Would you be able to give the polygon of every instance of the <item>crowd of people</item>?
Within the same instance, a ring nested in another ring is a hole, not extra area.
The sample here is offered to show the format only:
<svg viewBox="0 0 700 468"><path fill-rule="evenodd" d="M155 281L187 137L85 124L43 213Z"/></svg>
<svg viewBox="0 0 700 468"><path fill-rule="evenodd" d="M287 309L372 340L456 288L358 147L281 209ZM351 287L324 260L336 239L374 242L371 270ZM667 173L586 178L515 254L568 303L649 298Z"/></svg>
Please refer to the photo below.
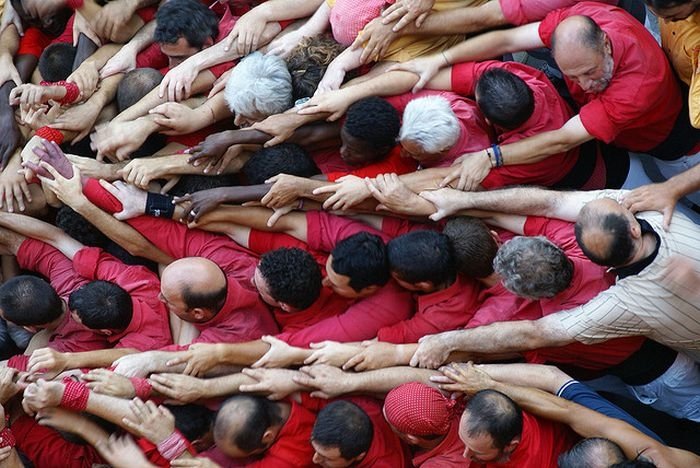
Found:
<svg viewBox="0 0 700 468"><path fill-rule="evenodd" d="M0 467L312 467L700 467L700 41L700 1L691 0L0 0Z"/></svg>

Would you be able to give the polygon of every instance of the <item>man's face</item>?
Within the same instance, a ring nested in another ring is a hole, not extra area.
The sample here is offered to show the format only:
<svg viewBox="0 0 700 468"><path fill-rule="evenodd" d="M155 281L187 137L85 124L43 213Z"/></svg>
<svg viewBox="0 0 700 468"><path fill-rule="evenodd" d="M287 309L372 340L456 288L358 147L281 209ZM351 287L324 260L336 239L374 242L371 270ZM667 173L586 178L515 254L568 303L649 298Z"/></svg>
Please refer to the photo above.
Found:
<svg viewBox="0 0 700 468"><path fill-rule="evenodd" d="M700 1L696 0L683 2L667 8L659 9L651 8L658 17L668 21L672 21L673 22L683 20L694 14L700 5Z"/></svg>
<svg viewBox="0 0 700 468"><path fill-rule="evenodd" d="M251 284L258 292L263 301L271 306L279 308L280 307L280 303L272 297L269 287L259 268L257 266L253 276L251 279Z"/></svg>
<svg viewBox="0 0 700 468"><path fill-rule="evenodd" d="M410 140L400 140L401 150L401 155L404 157L413 159L424 166L434 164L440 161L446 154L449 150L449 148L437 153L426 153L423 149L417 142Z"/></svg>
<svg viewBox="0 0 700 468"><path fill-rule="evenodd" d="M195 323L207 321L195 318L184 301L184 300L180 291L170 286L168 282L161 282L161 291L158 296L158 299L165 305L169 312L171 312L184 321Z"/></svg>
<svg viewBox="0 0 700 468"><path fill-rule="evenodd" d="M364 289L358 292L350 286L350 277L345 275L340 274L334 271L332 267L333 258L330 254L326 263L326 276L323 280L323 286L332 288L335 293L343 297L351 299L356 299L365 296Z"/></svg>
<svg viewBox="0 0 700 468"><path fill-rule="evenodd" d="M333 447L331 448L325 447L312 440L311 444L315 451L312 462L325 468L342 468L350 466L362 456L362 455L350 460L343 458L338 447Z"/></svg>
<svg viewBox="0 0 700 468"><path fill-rule="evenodd" d="M477 463L505 463L510 457L512 451L502 450L494 447L492 436L484 433L473 437L469 436L467 429L468 417L468 413L465 412L461 419L459 429L459 436L465 446L465 450L463 453L463 457Z"/></svg>
<svg viewBox="0 0 700 468"><path fill-rule="evenodd" d="M341 142L340 155L343 161L350 166L357 167L365 165L376 159L377 155L378 149L369 144L365 141L352 135L346 131L345 127L342 127L340 132Z"/></svg>
<svg viewBox="0 0 700 468"><path fill-rule="evenodd" d="M603 92L608 86L613 76L614 62L609 45L606 38L606 45L603 51L581 46L571 51L561 51L557 53L555 59L561 70L569 79L577 83L585 92L596 94Z"/></svg>
<svg viewBox="0 0 700 468"><path fill-rule="evenodd" d="M171 44L167 43L160 43L160 47L163 54L167 55L169 62L169 67L172 68L178 65L193 55L202 50L191 46L185 37L180 37L176 42Z"/></svg>
<svg viewBox="0 0 700 468"><path fill-rule="evenodd" d="M39 28L43 32L50 36L57 36L62 33L66 26L68 17L67 13L60 15L61 11L66 9L61 2L41 0L12 0L13 7L24 24Z"/></svg>

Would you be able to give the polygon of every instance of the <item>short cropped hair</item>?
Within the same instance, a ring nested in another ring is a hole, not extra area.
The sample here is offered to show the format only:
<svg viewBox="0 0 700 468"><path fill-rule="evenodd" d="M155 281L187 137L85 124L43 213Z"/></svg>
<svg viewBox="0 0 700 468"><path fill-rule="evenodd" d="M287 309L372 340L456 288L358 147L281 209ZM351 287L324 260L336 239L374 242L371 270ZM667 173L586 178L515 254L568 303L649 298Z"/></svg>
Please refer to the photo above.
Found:
<svg viewBox="0 0 700 468"><path fill-rule="evenodd" d="M219 34L218 19L215 13L198 0L170 0L158 8L156 16L156 28L153 36L154 42L161 43L174 44L182 37L186 39L190 46L200 50L210 38L213 42Z"/></svg>
<svg viewBox="0 0 700 468"><path fill-rule="evenodd" d="M493 273L493 262L499 248L489 229L483 221L474 217L461 216L447 220L442 232L449 238L454 251L456 266L459 273L467 277L478 279L486 278Z"/></svg>
<svg viewBox="0 0 700 468"><path fill-rule="evenodd" d="M374 430L372 422L368 415L355 404L342 400L331 403L323 408L318 414L312 430L311 440L326 448L338 448L342 457L346 460L350 460L369 450L374 434Z"/></svg>
<svg viewBox="0 0 700 468"><path fill-rule="evenodd" d="M494 260L494 269L502 278L502 282L507 289L520 296L533 299L550 298L565 290L570 285L573 275L573 265L564 252L545 237L528 237L518 236L506 242L499 250Z"/></svg>
<svg viewBox="0 0 700 468"><path fill-rule="evenodd" d="M486 118L493 124L508 129L517 129L533 115L535 102L533 92L523 79L505 69L497 68L492 68L483 73L477 82L476 87L477 105Z"/></svg>
<svg viewBox="0 0 700 468"><path fill-rule="evenodd" d="M243 165L242 172L246 178L248 183L252 185L262 184L272 177L282 173L302 177L308 178L320 173L318 168L313 160L303 148L295 144L289 143L284 143L268 148L264 148L252 154L248 161Z"/></svg>
<svg viewBox="0 0 700 468"><path fill-rule="evenodd" d="M348 109L343 127L346 132L352 136L378 148L390 148L394 146L401 126L399 114L393 106L383 99L375 96L364 98L351 105Z"/></svg>
<svg viewBox="0 0 700 468"><path fill-rule="evenodd" d="M262 256L258 267L270 290L270 294L276 301L284 303L298 309L305 309L311 306L318 298L320 294L322 281L320 269L313 257L307 252L298 248L280 248L266 253Z"/></svg>
<svg viewBox="0 0 700 468"><path fill-rule="evenodd" d="M49 283L37 277L29 275L20 275L10 279L0 286L0 308L4 317L7 321L19 326L40 326L48 324L58 319L63 312L62 302L57 293Z"/></svg>
<svg viewBox="0 0 700 468"><path fill-rule="evenodd" d="M412 141L419 145L424 152L433 154L441 152L455 145L459 138L461 130L458 119L447 100L439 96L427 96L411 100L406 107L403 114L403 121L399 137L401 141L408 140Z"/></svg>
<svg viewBox="0 0 700 468"><path fill-rule="evenodd" d="M278 405L264 397L252 395L235 395L226 400L221 407L214 423L214 434L216 439L222 439L227 436L229 420L233 416L228 408L231 404L239 404L245 408L240 413L235 415L235 417L245 417L245 422L240 428L231 441L241 450L248 453L264 447L262 439L264 434L270 427L281 423L282 419Z"/></svg>
<svg viewBox="0 0 700 468"><path fill-rule="evenodd" d="M215 291L200 293L193 291L187 286L183 287L182 295L183 301L186 305L188 309L201 308L212 312L215 314L221 311L225 303L227 295L227 286L225 283L223 287Z"/></svg>
<svg viewBox="0 0 700 468"><path fill-rule="evenodd" d="M258 114L266 116L284 112L292 106L292 93L291 76L284 61L279 57L272 55L264 55L259 52L254 52L246 57L233 68L224 92L224 96L229 109L235 114L250 116Z"/></svg>
<svg viewBox="0 0 700 468"><path fill-rule="evenodd" d="M357 293L368 286L384 286L389 280L390 276L386 245L379 236L366 232L360 232L346 238L337 243L331 254L333 258L332 267L335 272L350 278L349 284Z"/></svg>
<svg viewBox="0 0 700 468"><path fill-rule="evenodd" d="M116 99L118 111L121 112L137 103L151 91L159 85L164 76L158 70L151 68L138 68L125 74L118 86L117 90Z"/></svg>
<svg viewBox="0 0 700 468"><path fill-rule="evenodd" d="M68 304L69 308L79 316L83 325L91 329L100 329L123 330L127 328L131 321L133 314L133 306L130 295L117 284L97 279L82 286L70 294Z"/></svg>
<svg viewBox="0 0 700 468"><path fill-rule="evenodd" d="M456 268L452 246L448 238L444 234L428 230L420 230L411 232L392 239L387 246L388 258L391 271L404 281L414 284L428 281L436 285L448 285L454 283L456 276Z"/></svg>
<svg viewBox="0 0 700 468"><path fill-rule="evenodd" d="M54 43L45 48L41 54L37 66L43 80L51 82L55 82L65 80L71 75L73 63L75 59L77 48L68 43Z"/></svg>
<svg viewBox="0 0 700 468"><path fill-rule="evenodd" d="M493 444L496 449L503 450L515 438L522 434L523 424L523 418L522 411L518 405L506 395L494 390L483 390L476 393L468 402L465 410L468 414L467 431L470 437L477 437L484 434L489 435L493 440Z"/></svg>
<svg viewBox="0 0 700 468"><path fill-rule="evenodd" d="M624 453L618 444L605 438L595 437L581 440L569 450L561 454L558 458L558 464L559 468L578 468L595 467L600 466L604 461L606 466L612 465L626 460Z"/></svg>

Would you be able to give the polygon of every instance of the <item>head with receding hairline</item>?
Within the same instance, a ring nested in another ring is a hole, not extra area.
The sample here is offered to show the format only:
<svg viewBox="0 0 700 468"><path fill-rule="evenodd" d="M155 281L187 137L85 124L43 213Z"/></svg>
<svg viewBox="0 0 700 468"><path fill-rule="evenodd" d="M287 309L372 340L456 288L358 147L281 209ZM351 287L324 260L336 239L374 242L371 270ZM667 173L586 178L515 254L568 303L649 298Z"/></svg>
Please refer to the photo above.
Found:
<svg viewBox="0 0 700 468"><path fill-rule="evenodd" d="M227 287L227 280L225 274L217 264L205 258L199 257L189 257L174 261L163 270L161 277L161 291L159 297L170 311L185 321L198 323L205 322L213 318L223 306L226 299Z"/></svg>
<svg viewBox="0 0 700 468"><path fill-rule="evenodd" d="M610 39L594 20L587 16L577 15L566 18L555 28L551 41L552 54L561 71L568 79L577 83L586 93L601 93L606 89L612 79L614 64Z"/></svg>

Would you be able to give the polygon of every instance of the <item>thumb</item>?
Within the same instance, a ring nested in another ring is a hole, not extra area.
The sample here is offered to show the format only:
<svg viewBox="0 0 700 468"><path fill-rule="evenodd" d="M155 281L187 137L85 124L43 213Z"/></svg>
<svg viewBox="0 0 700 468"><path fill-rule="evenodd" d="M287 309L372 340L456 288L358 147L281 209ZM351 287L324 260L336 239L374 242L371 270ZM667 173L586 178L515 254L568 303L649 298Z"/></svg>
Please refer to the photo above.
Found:
<svg viewBox="0 0 700 468"><path fill-rule="evenodd" d="M671 206L668 206L664 208L663 213L663 224L664 230L668 231L670 229L670 225L675 208L675 205Z"/></svg>

